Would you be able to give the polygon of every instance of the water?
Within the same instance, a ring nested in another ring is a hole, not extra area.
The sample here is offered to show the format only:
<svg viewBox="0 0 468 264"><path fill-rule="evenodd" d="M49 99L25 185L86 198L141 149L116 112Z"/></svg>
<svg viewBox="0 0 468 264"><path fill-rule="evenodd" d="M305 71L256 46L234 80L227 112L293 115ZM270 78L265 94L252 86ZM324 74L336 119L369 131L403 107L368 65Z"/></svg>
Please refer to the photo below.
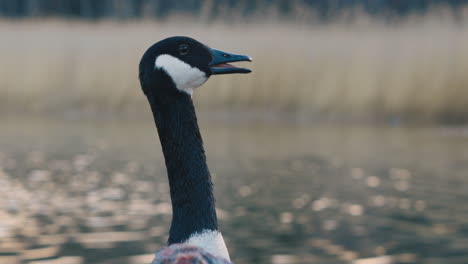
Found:
<svg viewBox="0 0 468 264"><path fill-rule="evenodd" d="M397 127L360 125L304 124L276 121L242 121L238 118L208 118L201 114L201 124L210 168L213 174L220 224L234 263L350 263L359 259L380 257L368 263L468 263L468 129L441 127ZM165 244L171 215L166 174L156 131L150 118L139 121L120 121L114 120L78 121L2 118L0 135L0 263L148 263L153 252Z"/></svg>

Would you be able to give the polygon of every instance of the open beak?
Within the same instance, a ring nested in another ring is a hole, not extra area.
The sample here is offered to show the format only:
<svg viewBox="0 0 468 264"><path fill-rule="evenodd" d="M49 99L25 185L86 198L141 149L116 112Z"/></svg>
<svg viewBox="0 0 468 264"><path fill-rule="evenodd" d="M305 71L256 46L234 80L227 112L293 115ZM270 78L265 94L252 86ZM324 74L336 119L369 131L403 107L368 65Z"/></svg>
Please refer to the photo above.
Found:
<svg viewBox="0 0 468 264"><path fill-rule="evenodd" d="M210 49L211 54L212 56L212 60L209 65L213 75L227 74L240 73L250 73L252 70L245 68L238 68L228 63L232 62L247 61L251 62L253 60L249 56L232 54L214 49Z"/></svg>

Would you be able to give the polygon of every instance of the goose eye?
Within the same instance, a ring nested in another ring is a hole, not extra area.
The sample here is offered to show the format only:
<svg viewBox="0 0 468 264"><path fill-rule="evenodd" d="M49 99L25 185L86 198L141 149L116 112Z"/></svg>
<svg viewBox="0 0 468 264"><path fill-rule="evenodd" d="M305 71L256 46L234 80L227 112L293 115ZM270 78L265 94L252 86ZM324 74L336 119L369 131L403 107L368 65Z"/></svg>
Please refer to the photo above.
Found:
<svg viewBox="0 0 468 264"><path fill-rule="evenodd" d="M179 46L179 53L182 55L186 55L189 51L189 46L187 44L183 44Z"/></svg>

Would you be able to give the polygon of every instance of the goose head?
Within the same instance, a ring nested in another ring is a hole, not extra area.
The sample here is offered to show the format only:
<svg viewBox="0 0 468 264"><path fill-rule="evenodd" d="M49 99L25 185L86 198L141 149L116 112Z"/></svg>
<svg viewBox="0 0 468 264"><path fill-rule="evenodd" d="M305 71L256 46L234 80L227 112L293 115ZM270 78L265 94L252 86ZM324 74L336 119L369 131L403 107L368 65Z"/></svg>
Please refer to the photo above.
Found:
<svg viewBox="0 0 468 264"><path fill-rule="evenodd" d="M154 44L146 51L141 60L139 67L139 77L141 85L145 94L158 97L171 95L174 96L180 93L192 95L194 89L200 86L207 81L210 76L215 75L241 73L251 73L250 69L236 67L229 63L243 61L252 61L249 56L233 54L211 48L189 37L178 36L164 39Z"/></svg>

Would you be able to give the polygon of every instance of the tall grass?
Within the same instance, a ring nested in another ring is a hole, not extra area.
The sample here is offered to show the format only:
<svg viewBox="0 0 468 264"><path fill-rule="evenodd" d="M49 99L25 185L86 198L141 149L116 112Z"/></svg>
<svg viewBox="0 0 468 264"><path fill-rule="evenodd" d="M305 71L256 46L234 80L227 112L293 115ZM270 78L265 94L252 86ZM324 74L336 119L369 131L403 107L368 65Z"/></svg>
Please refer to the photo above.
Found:
<svg viewBox="0 0 468 264"><path fill-rule="evenodd" d="M468 118L468 23L444 19L436 14L392 24L379 23L365 19L348 23L341 21L325 25L308 25L296 23L263 22L243 24L203 23L174 18L166 22L105 22L93 23L62 21L0 21L0 108L3 113L59 113L77 110L91 113L100 112L118 113L147 111L147 105L139 87L137 69L139 59L148 46L163 38L174 35L189 35L219 49L252 55L254 62L248 66L254 70L251 75L214 77L196 92L194 98L199 107L211 109L251 109L288 111L306 116L377 118L395 116L429 119L446 117L453 118Z"/></svg>

